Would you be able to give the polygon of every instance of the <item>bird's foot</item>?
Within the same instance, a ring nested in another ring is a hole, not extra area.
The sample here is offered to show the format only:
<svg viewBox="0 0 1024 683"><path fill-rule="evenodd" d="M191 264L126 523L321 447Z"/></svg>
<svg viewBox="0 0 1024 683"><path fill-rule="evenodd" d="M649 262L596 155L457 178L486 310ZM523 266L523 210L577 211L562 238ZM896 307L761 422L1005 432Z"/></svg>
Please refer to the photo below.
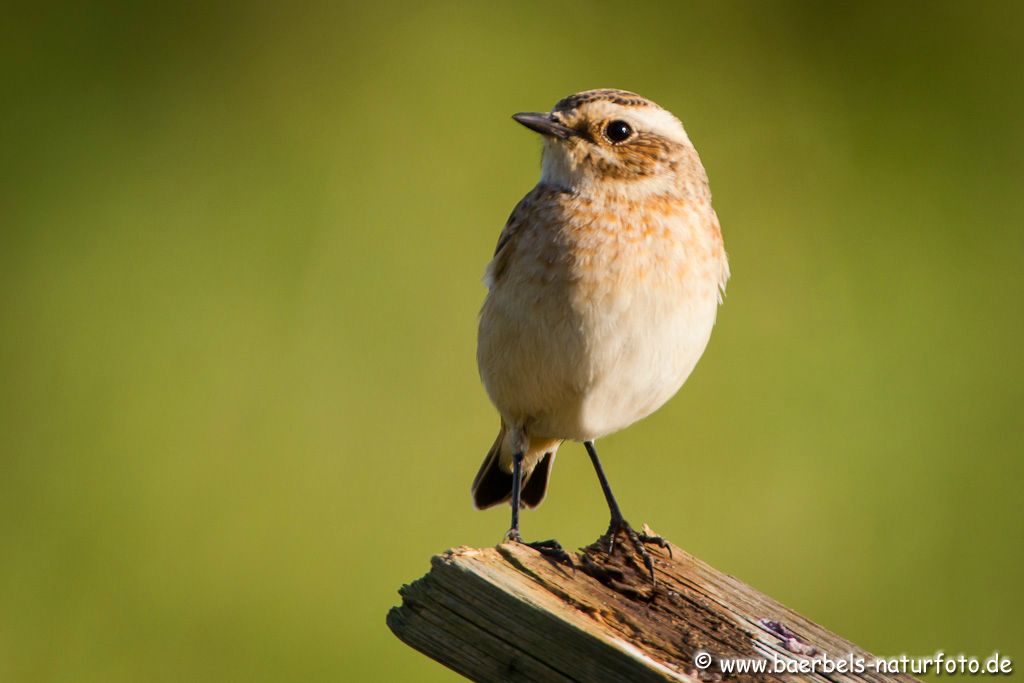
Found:
<svg viewBox="0 0 1024 683"><path fill-rule="evenodd" d="M555 561L566 565L572 568L575 573L576 566L571 557L556 540L552 539L534 542L526 542L522 540L518 529L511 529L506 535L506 540L524 545L538 551L542 555Z"/></svg>
<svg viewBox="0 0 1024 683"><path fill-rule="evenodd" d="M649 529L645 527L643 532L636 532L623 517L612 517L606 536L608 540L608 555L613 554L617 537L620 532L624 533L642 559L645 567L649 572L652 584L656 584L653 561L644 544L653 544L668 550L670 558L672 555L672 551L668 541L661 536L647 533Z"/></svg>

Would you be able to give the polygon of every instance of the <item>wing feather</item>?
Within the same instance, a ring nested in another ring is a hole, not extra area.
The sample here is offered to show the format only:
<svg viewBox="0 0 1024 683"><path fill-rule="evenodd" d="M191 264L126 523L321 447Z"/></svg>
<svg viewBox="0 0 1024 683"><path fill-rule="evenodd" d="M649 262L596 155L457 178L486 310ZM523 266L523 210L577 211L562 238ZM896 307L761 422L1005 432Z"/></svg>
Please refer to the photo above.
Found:
<svg viewBox="0 0 1024 683"><path fill-rule="evenodd" d="M515 252L517 237L521 234L523 226L528 217L528 209L532 191L520 201L510 215L498 239L492 260L488 265L484 277L485 285L491 290L500 280Z"/></svg>

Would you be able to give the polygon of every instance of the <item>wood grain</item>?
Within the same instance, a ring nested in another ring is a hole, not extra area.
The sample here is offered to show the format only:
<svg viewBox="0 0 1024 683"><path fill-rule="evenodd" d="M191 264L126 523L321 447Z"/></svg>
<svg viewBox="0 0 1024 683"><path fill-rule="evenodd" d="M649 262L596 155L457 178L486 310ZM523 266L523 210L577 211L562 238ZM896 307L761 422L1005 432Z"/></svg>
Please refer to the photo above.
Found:
<svg viewBox="0 0 1024 683"><path fill-rule="evenodd" d="M802 660L849 657L851 653L873 660L868 653L736 579L717 570L673 545L669 551L651 547L657 570L657 583L653 585L638 558L619 545L609 557L606 538L574 555L575 569L556 563L528 547L512 543L484 549L460 547L433 558L430 573L400 590L402 604L389 612L386 623L407 644L474 681L711 681L722 680L913 681L912 676L880 674L870 668L859 674L837 672L808 674L722 674L718 657L770 658L779 657L793 665ZM699 651L711 654L714 662L704 670L695 667L694 657Z"/></svg>

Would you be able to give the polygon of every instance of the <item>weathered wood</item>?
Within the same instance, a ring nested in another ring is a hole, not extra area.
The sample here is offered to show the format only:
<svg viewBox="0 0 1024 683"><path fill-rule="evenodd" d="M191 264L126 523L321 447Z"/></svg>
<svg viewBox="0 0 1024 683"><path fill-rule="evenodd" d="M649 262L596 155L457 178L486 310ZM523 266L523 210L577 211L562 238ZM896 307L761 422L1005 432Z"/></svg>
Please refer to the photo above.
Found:
<svg viewBox="0 0 1024 683"><path fill-rule="evenodd" d="M619 545L610 557L606 552L606 539L575 554L576 570L561 565L518 543L483 549L460 547L433 558L431 572L400 591L404 604L391 610L386 621L393 632L406 643L474 681L698 681L723 680L914 681L910 676L881 674L870 668L859 674L837 672L803 675L765 673L721 675L719 657L779 657L789 661L862 656L873 662L873 656L734 578L720 572L675 546L669 552L653 547L658 583L653 587L639 560ZM715 662L707 669L695 667L694 656L701 651L711 654Z"/></svg>

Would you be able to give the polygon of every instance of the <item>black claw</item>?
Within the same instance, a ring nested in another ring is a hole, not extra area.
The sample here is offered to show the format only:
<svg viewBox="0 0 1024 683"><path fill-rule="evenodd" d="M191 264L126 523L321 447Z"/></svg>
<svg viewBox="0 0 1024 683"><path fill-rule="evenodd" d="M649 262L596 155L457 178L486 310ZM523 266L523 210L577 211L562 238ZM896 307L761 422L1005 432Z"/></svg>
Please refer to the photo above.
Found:
<svg viewBox="0 0 1024 683"><path fill-rule="evenodd" d="M564 564L572 568L575 574L576 566L570 554L564 550L562 546L556 540L552 539L534 542L526 542L522 540L518 530L510 530L506 535L506 540L524 545L538 551L542 555L559 563Z"/></svg>
<svg viewBox="0 0 1024 683"><path fill-rule="evenodd" d="M656 545L668 551L670 558L674 559L671 546L665 538L659 535L650 535L643 533L638 533L637 536L643 543Z"/></svg>
<svg viewBox="0 0 1024 683"><path fill-rule="evenodd" d="M672 557L671 549L667 541L662 537L636 532L625 519L619 518L611 521L607 534L609 541L609 556L613 552L617 535L621 531L627 536L634 548L641 557L651 579L652 585L657 585L652 558L646 549L645 543L651 543L667 549Z"/></svg>
<svg viewBox="0 0 1024 683"><path fill-rule="evenodd" d="M576 567L569 553L565 551L559 543L552 539L543 541L526 543L524 544L536 550L546 557L550 558L560 563L565 564L570 567L575 571Z"/></svg>

